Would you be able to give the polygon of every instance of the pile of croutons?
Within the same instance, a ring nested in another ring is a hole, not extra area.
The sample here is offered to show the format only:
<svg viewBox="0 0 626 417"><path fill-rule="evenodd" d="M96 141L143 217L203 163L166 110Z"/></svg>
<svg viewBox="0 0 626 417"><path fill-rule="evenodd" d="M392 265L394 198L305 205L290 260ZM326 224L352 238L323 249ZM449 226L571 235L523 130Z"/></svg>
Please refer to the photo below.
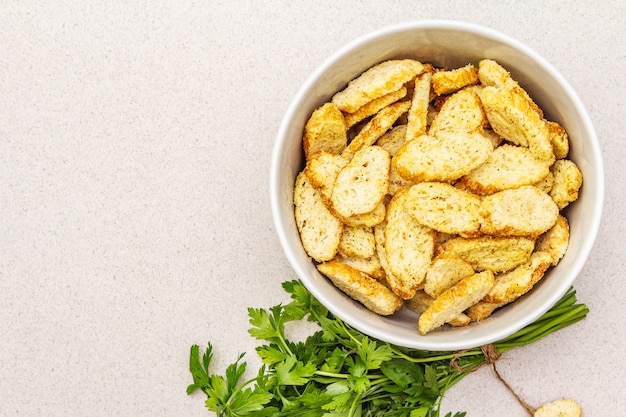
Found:
<svg viewBox="0 0 626 417"><path fill-rule="evenodd" d="M524 295L565 255L569 240L569 225L561 210L577 199L583 176L574 162L569 159L569 136L561 124L546 119L541 109L503 66L490 58L455 69L442 69L410 59L384 61L364 72L312 113L304 129L303 142L306 165L296 178L294 193L295 217L303 247L322 273L342 291L379 315L392 315L404 306L419 314L418 329L422 335L444 325L463 326L490 316L492 312Z"/></svg>

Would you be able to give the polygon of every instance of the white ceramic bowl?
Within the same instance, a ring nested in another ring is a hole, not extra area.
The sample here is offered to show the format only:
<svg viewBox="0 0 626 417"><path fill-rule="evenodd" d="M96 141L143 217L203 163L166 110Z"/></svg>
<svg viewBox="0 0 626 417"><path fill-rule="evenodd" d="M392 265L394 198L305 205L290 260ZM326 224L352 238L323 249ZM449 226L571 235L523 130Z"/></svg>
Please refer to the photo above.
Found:
<svg viewBox="0 0 626 417"><path fill-rule="evenodd" d="M491 29L471 24L453 21L417 21L384 28L353 41L328 58L309 77L294 97L280 125L272 155L270 178L270 193L273 218L280 241L287 258L298 276L314 296L334 314L364 333L376 338L399 345L433 351L465 349L491 343L508 336L535 320L557 302L571 286L588 258L599 228L604 196L603 162L596 134L590 118L577 94L563 77L549 62L520 42ZM416 329L416 315L405 309L390 317L382 317L370 312L335 288L332 283L318 272L303 250L294 218L293 187L296 175L303 167L302 133L304 125L314 109L330 99L334 93L344 88L348 82L373 65L385 60L405 57L412 58L442 67L455 68L487 58L494 59L510 71L513 77L525 88L544 111L547 119L559 122L566 128L571 141L569 158L575 162L583 173L584 183L578 200L565 210L571 226L570 246L565 256L530 293L514 303L501 309L490 318L463 328L448 328L421 336Z"/></svg>

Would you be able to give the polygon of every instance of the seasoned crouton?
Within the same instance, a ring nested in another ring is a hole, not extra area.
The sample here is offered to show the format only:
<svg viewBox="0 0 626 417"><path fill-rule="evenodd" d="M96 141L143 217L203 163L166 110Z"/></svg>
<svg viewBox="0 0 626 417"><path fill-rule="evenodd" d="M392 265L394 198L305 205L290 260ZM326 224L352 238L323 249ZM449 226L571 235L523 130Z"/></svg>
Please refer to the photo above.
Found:
<svg viewBox="0 0 626 417"><path fill-rule="evenodd" d="M487 119L480 101L479 97L475 92L465 89L452 94L444 103L429 128L428 134L432 136L437 136L440 131L459 132L476 132L479 128L487 125Z"/></svg>
<svg viewBox="0 0 626 417"><path fill-rule="evenodd" d="M375 143L376 146L379 146L384 149L392 156L396 153L399 148L406 143L407 139L407 125L398 125L387 132L378 139Z"/></svg>
<svg viewBox="0 0 626 417"><path fill-rule="evenodd" d="M375 279L347 265L335 260L319 264L317 268L321 273L329 278L339 289L352 298L360 302L366 307L373 312L382 315L390 315L401 309L403 305L403 301L384 285Z"/></svg>
<svg viewBox="0 0 626 417"><path fill-rule="evenodd" d="M345 121L348 128L352 127L359 122L377 113L384 108L397 101L403 98L407 95L407 88L403 86L403 87L396 91L391 92L381 97L367 103L353 113L349 113L345 115Z"/></svg>
<svg viewBox="0 0 626 417"><path fill-rule="evenodd" d="M479 81L477 70L472 64L467 64L466 66L446 71L438 71L433 74L432 80L432 84L434 92L439 95L449 94L459 90L467 86L477 84Z"/></svg>
<svg viewBox="0 0 626 417"><path fill-rule="evenodd" d="M481 200L477 196L466 191L460 190L446 183L436 182L422 182L409 187L404 205L408 213L418 222L440 232L455 234L475 234L481 226L480 217Z"/></svg>
<svg viewBox="0 0 626 417"><path fill-rule="evenodd" d="M482 301L498 304L511 303L532 289L535 284L543 277L545 272L552 265L552 259L549 253L543 252L533 252L528 261L512 270L501 274L496 275L494 287L483 297Z"/></svg>
<svg viewBox="0 0 626 417"><path fill-rule="evenodd" d="M407 112L410 107L410 102L404 101L394 103L386 107L373 116L371 120L366 124L352 141L346 147L341 154L345 158L350 159L361 148L372 145L384 134L392 127L395 122L402 114Z"/></svg>
<svg viewBox="0 0 626 417"><path fill-rule="evenodd" d="M556 160L552 167L551 171L554 177L554 182L549 194L557 205L560 210L564 208L570 203L578 199L579 190L582 185L583 179L582 173L573 161L566 159Z"/></svg>
<svg viewBox="0 0 626 417"><path fill-rule="evenodd" d="M557 265L560 260L565 254L569 245L569 225L567 220L564 216L559 215L553 227L541 236L537 241L535 246L535 250L545 252L551 255L552 265Z"/></svg>
<svg viewBox="0 0 626 417"><path fill-rule="evenodd" d="M359 227L345 226L343 231L338 250L341 255L345 257L351 256L354 257L368 258L374 255L375 251L375 240L372 228L370 227Z"/></svg>
<svg viewBox="0 0 626 417"><path fill-rule="evenodd" d="M424 283L424 291L433 298L437 298L442 293L461 279L474 273L473 267L456 253L443 251L436 256L431 263L427 271Z"/></svg>
<svg viewBox="0 0 626 417"><path fill-rule="evenodd" d="M479 302L471 306L466 310L465 309L465 314L469 317L471 321L479 321L485 319L489 317L499 308L507 304L505 303L490 303L483 301L479 301Z"/></svg>
<svg viewBox="0 0 626 417"><path fill-rule="evenodd" d="M362 272L375 279L379 280L384 280L385 276L385 272L378 256L376 253L368 258L364 258L356 256L342 256L339 253L335 259Z"/></svg>
<svg viewBox="0 0 626 417"><path fill-rule="evenodd" d="M303 146L307 160L314 154L321 151L325 151L337 154L342 152L345 148L347 144L347 129L343 115L339 109L333 103L326 103L314 111L305 125L303 139Z"/></svg>
<svg viewBox="0 0 626 417"><path fill-rule="evenodd" d="M420 314L427 310L434 300L434 298L429 295L422 290L418 290L413 298L405 301L405 306L410 310L418 314ZM461 313L456 316L450 319L447 323L455 327L461 327L466 325L470 323L470 318L463 313Z"/></svg>
<svg viewBox="0 0 626 417"><path fill-rule="evenodd" d="M465 189L480 195L492 194L496 192L520 187L526 185L532 185L541 181L550 173L550 164L546 161L535 158L528 148L508 144L504 144L495 149L488 160L482 165L460 179Z"/></svg>
<svg viewBox="0 0 626 417"><path fill-rule="evenodd" d="M503 236L523 236L535 238L548 230L554 225L559 214L559 209L550 196L536 187L530 185L514 189L502 191L485 197L482 201L481 208L482 217L480 231L488 235Z"/></svg>
<svg viewBox="0 0 626 417"><path fill-rule="evenodd" d="M493 151L492 143L479 133L463 133L440 131L436 137L425 135L419 137L404 144L397 152L393 158L392 163L399 174L404 178L414 182L431 181L452 182L467 174L485 162Z"/></svg>
<svg viewBox="0 0 626 417"><path fill-rule="evenodd" d="M569 137L566 131L558 122L548 121L547 124L550 138L555 156L556 159L562 159L566 158L569 152Z"/></svg>
<svg viewBox="0 0 626 417"><path fill-rule="evenodd" d="M433 254L434 246L434 231L429 227L419 224L406 212L404 204L406 197L406 188L397 192L388 204L387 215L384 232L385 236L385 247L387 261L391 274L387 276L387 280L392 290L403 299L409 299L413 297L416 291L421 285L424 279Z"/></svg>
<svg viewBox="0 0 626 417"><path fill-rule="evenodd" d="M347 217L342 217L337 214L332 210L331 211L346 225L355 227L364 226L368 227L372 227L384 221L386 214L386 206L382 200L375 208L375 209L370 212L362 214L358 214Z"/></svg>
<svg viewBox="0 0 626 417"><path fill-rule="evenodd" d="M368 102L400 89L405 83L411 80L423 71L423 66L420 62L409 59L393 60L386 61L372 67L363 73L358 77L349 82L347 87L343 90L335 94L331 99L334 104L344 112L353 113Z"/></svg>
<svg viewBox="0 0 626 417"><path fill-rule="evenodd" d="M308 177L311 183L320 193L325 202L330 202L335 180L338 174L341 170L349 161L339 155L323 151L313 154L307 162L304 172Z"/></svg>
<svg viewBox="0 0 626 417"><path fill-rule="evenodd" d="M427 125L427 117L430 99L432 72L425 72L418 76L415 80L411 107L408 113L407 132L407 138L413 139L426 133Z"/></svg>
<svg viewBox="0 0 626 417"><path fill-rule="evenodd" d="M296 224L299 231L304 250L312 258L318 262L327 261L333 259L337 252L343 229L343 224L335 217L331 213L323 202L319 193L311 184L307 176L302 172L297 176L294 191L294 199Z"/></svg>
<svg viewBox="0 0 626 417"><path fill-rule="evenodd" d="M483 236L475 238L465 238L459 237L448 240L440 246L441 250L455 252L462 258L471 264L474 269L478 271L487 270L493 271L494 273L506 271L516 267L528 260L534 248L534 241L530 239L522 237L502 237Z"/></svg>
<svg viewBox="0 0 626 417"><path fill-rule="evenodd" d="M478 302L490 291L494 284L494 276L493 272L487 270L464 278L443 293L433 301L430 305L420 316L418 322L418 329L421 334L424 335L454 318L464 311L472 305Z"/></svg>
<svg viewBox="0 0 626 417"><path fill-rule="evenodd" d="M564 398L543 405L534 412L533 417L582 417L583 413L582 409L576 401L568 398Z"/></svg>
<svg viewBox="0 0 626 417"><path fill-rule="evenodd" d="M521 146L528 147L536 158L547 161L551 164L555 158L547 124L530 105L527 100L514 90L509 90L505 88L485 87L480 96L486 116L493 130L508 141Z"/></svg>
<svg viewBox="0 0 626 417"><path fill-rule="evenodd" d="M376 146L367 146L358 151L347 165L340 171L335 180L331 198L333 208L342 218L372 212L381 202L387 193L389 185L390 155L385 150Z"/></svg>

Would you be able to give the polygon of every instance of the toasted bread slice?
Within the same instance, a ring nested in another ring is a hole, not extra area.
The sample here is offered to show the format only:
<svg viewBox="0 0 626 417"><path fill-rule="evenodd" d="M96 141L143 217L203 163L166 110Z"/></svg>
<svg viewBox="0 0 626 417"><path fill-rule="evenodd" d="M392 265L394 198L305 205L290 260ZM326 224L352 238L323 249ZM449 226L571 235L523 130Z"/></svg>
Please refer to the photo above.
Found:
<svg viewBox="0 0 626 417"><path fill-rule="evenodd" d="M392 104L379 111L361 130L357 135L347 146L342 152L342 156L349 159L360 149L364 147L373 145L378 139L388 131L402 114L407 112L410 107L410 101L400 101Z"/></svg>
<svg viewBox="0 0 626 417"><path fill-rule="evenodd" d="M330 201L335 180L338 174L341 170L349 161L337 154L322 151L312 155L307 162L304 172L308 177L311 183L320 193L323 199L330 204Z"/></svg>
<svg viewBox="0 0 626 417"><path fill-rule="evenodd" d="M372 67L353 80L349 82L347 87L343 90L335 94L332 98L332 102L340 108L343 112L350 113L356 112L360 107L373 100L400 89L406 83L414 78L423 71L423 66L420 62L409 59L391 60L383 62Z"/></svg>
<svg viewBox="0 0 626 417"><path fill-rule="evenodd" d="M474 273L472 266L455 253L443 251L434 258L429 267L426 274L424 284L424 291L433 298L437 298L439 295L462 279Z"/></svg>
<svg viewBox="0 0 626 417"><path fill-rule="evenodd" d="M339 173L336 178L331 198L333 208L342 218L372 212L381 202L387 193L389 186L390 154L378 146L367 146L358 151L351 160Z"/></svg>
<svg viewBox="0 0 626 417"><path fill-rule="evenodd" d="M528 93L515 81L507 70L494 60L488 59L484 59L479 62L478 75L480 81L483 86L490 86L501 87L517 91L529 104L534 111L541 117L543 117L543 111L532 99Z"/></svg>
<svg viewBox="0 0 626 417"><path fill-rule="evenodd" d="M383 200L376 207L373 211L367 213L355 215L348 217L341 217L336 215L345 225L357 227L361 226L372 227L384 221L386 214L386 207Z"/></svg>
<svg viewBox="0 0 626 417"><path fill-rule="evenodd" d="M480 231L488 235L501 236L522 236L535 238L550 229L555 223L559 213L557 205L550 196L536 187L531 185L503 191L484 197L482 201L481 210L482 215Z"/></svg>
<svg viewBox="0 0 626 417"><path fill-rule="evenodd" d="M551 255L551 265L555 266L565 254L569 245L569 225L567 220L564 216L559 215L554 226L540 237L537 241L535 246L535 250L545 252Z"/></svg>
<svg viewBox="0 0 626 417"><path fill-rule="evenodd" d="M472 305L478 302L490 291L494 284L494 274L487 270L464 278L443 293L433 301L430 305L420 316L418 322L418 330L423 335L428 333L444 324L460 314Z"/></svg>
<svg viewBox="0 0 626 417"><path fill-rule="evenodd" d="M487 161L482 165L465 176L461 179L464 189L480 195L492 194L501 191L520 187L526 185L532 185L541 181L550 173L550 164L546 161L535 158L528 148L505 144L496 148Z"/></svg>
<svg viewBox="0 0 626 417"><path fill-rule="evenodd" d="M387 316L396 312L403 307L403 301L383 284L362 272L339 261L334 260L317 265L317 269L331 280L339 289L352 298L360 302L367 308L374 313Z"/></svg>
<svg viewBox="0 0 626 417"><path fill-rule="evenodd" d="M421 285L425 277L427 269L430 264L434 248L434 230L415 221L406 211L404 204L406 196L406 189L402 189L396 193L388 205L385 229L385 246L387 261L391 274L387 276L387 280L392 290L403 299L409 299L413 297L416 291Z"/></svg>
<svg viewBox="0 0 626 417"><path fill-rule="evenodd" d="M503 306L507 303L496 304L498 303L490 303L483 301L479 301L479 302L471 306L466 310L465 309L465 314L474 322L486 319L492 315L494 311Z"/></svg>
<svg viewBox="0 0 626 417"><path fill-rule="evenodd" d="M345 115L345 121L348 128L352 127L361 121L377 113L384 108L407 96L407 88L403 86L403 87L396 91L391 92L377 99L371 101L362 106L355 113L349 113Z"/></svg>
<svg viewBox="0 0 626 417"><path fill-rule="evenodd" d="M579 190L583 182L583 177L581 172L575 163L568 159L557 160L552 166L551 171L554 177L554 182L549 194L561 211L564 208L572 202L578 200Z"/></svg>
<svg viewBox="0 0 626 417"><path fill-rule="evenodd" d="M479 81L477 69L471 64L467 64L466 66L450 70L438 71L433 74L432 81L432 85L434 92L438 95L451 94L465 87L479 83Z"/></svg>
<svg viewBox="0 0 626 417"><path fill-rule="evenodd" d="M434 298L429 295L422 290L418 290L413 298L405 301L405 306L410 310L418 314L420 314L427 310L434 300ZM455 327L461 327L469 324L471 320L468 316L462 313L450 319L447 323Z"/></svg>
<svg viewBox="0 0 626 417"><path fill-rule="evenodd" d="M559 123L552 121L548 121L547 124L550 138L555 156L556 159L563 159L567 157L569 153L569 137L565 129Z"/></svg>
<svg viewBox="0 0 626 417"><path fill-rule="evenodd" d="M385 272L382 266L377 254L375 254L368 258L364 258L355 256L349 256L345 257L338 254L335 259L364 273L371 277L376 279L380 281L385 279Z"/></svg>
<svg viewBox="0 0 626 417"><path fill-rule="evenodd" d="M320 194L311 184L307 176L302 172L297 176L294 191L294 199L296 224L299 231L304 250L311 258L318 262L327 261L333 259L337 252L343 229L343 224L335 217L331 213L323 202Z"/></svg>
<svg viewBox="0 0 626 417"><path fill-rule="evenodd" d="M347 127L342 113L337 106L331 103L326 103L314 111L305 125L303 139L303 146L307 160L314 154L321 151L325 151L337 154L341 153L345 148L347 144Z"/></svg>
<svg viewBox="0 0 626 417"><path fill-rule="evenodd" d="M432 73L428 71L418 76L415 80L411 107L408 113L407 130L407 138L413 139L426 133L427 127L427 117L430 100L431 84Z"/></svg>
<svg viewBox="0 0 626 417"><path fill-rule="evenodd" d="M553 148L550 138L547 122L540 117L526 99L515 90L510 90L505 88L485 87L480 96L486 116L493 130L501 136L511 142L518 145L528 147L536 158L547 161L551 164L555 159Z"/></svg>
<svg viewBox="0 0 626 417"><path fill-rule="evenodd" d="M421 182L410 187L407 193L405 204L407 212L418 222L440 232L452 234L472 234L477 232L481 226L480 217L481 199L474 194L458 189L447 183L435 182Z"/></svg>
<svg viewBox="0 0 626 417"><path fill-rule="evenodd" d="M467 174L481 165L487 160L493 151L492 143L479 133L467 133L447 132L440 131L436 137L424 135L408 142L399 149L393 158L392 163L397 171L403 178L414 182L431 181L452 182Z"/></svg>
<svg viewBox="0 0 626 417"><path fill-rule="evenodd" d="M428 134L432 136L437 136L438 132L442 131L459 132L476 132L480 127L487 126L487 119L482 107L479 96L474 92L468 89L465 89L452 94L444 103L429 128Z"/></svg>
<svg viewBox="0 0 626 417"><path fill-rule="evenodd" d="M392 273L387 260L387 256L385 244L385 232L386 222L383 222L373 227L376 245L376 253L380 262L381 266L385 272L386 282L396 282L397 278L393 277Z"/></svg>
<svg viewBox="0 0 626 417"><path fill-rule="evenodd" d="M482 236L474 238L465 238L459 237L448 240L440 246L441 250L451 251L457 253L460 257L469 262L476 271L490 270L495 273L510 270L520 265L528 260L534 248L534 241L530 239L522 237L502 237Z"/></svg>
<svg viewBox="0 0 626 417"><path fill-rule="evenodd" d="M489 303L501 304L510 303L514 301L531 290L536 283L543 277L545 272L552 265L552 257L547 252L533 252L529 260L525 263L510 271L497 275L495 281L493 288L486 294L482 300Z"/></svg>
<svg viewBox="0 0 626 417"><path fill-rule="evenodd" d="M345 226L342 235L338 249L338 253L345 257L354 257L369 258L375 254L375 240L372 228L363 226L359 227Z"/></svg>
<svg viewBox="0 0 626 417"><path fill-rule="evenodd" d="M580 405L575 400L567 398L563 398L543 405L534 412L533 417L583 417L583 411Z"/></svg>

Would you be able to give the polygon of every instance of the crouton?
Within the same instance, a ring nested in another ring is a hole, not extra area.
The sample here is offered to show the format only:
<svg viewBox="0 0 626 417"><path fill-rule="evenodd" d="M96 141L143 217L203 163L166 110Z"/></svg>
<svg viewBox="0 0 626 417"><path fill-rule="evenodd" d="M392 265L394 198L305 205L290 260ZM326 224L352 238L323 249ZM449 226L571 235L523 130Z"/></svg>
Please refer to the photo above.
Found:
<svg viewBox="0 0 626 417"><path fill-rule="evenodd" d="M472 266L455 253L443 251L436 256L432 261L427 271L424 282L424 291L433 298L437 298L442 293L463 278L474 273Z"/></svg>
<svg viewBox="0 0 626 417"><path fill-rule="evenodd" d="M479 96L471 90L461 90L451 95L444 103L429 128L428 134L432 136L437 136L438 132L442 131L457 132L476 132L479 128L487 125L487 119L482 107Z"/></svg>
<svg viewBox="0 0 626 417"><path fill-rule="evenodd" d="M556 159L562 159L566 158L569 153L569 137L566 131L559 123L552 121L547 121L548 130L550 139Z"/></svg>
<svg viewBox="0 0 626 417"><path fill-rule="evenodd" d="M420 314L427 310L434 300L434 298L429 295L422 290L418 290L413 298L405 301L405 306L410 310L418 314ZM456 316L450 319L447 323L455 327L461 327L469 324L471 320L468 316L463 313L461 313Z"/></svg>
<svg viewBox="0 0 626 417"><path fill-rule="evenodd" d="M581 172L575 163L568 159L557 160L552 166L551 171L554 177L554 182L549 194L561 211L564 208L572 202L578 199L579 190L583 182L583 177Z"/></svg>
<svg viewBox="0 0 626 417"><path fill-rule="evenodd" d="M569 225L567 220L564 216L559 215L555 224L552 228L538 238L534 250L548 253L551 257L551 265L555 266L565 254L569 245Z"/></svg>
<svg viewBox="0 0 626 417"><path fill-rule="evenodd" d="M377 314L388 316L396 312L403 307L403 301L384 285L375 279L349 266L338 261L334 260L316 265L319 272L328 277L333 283L338 288L350 297L358 301L371 311Z"/></svg>
<svg viewBox="0 0 626 417"><path fill-rule="evenodd" d="M355 257L368 258L374 255L375 251L375 240L372 228L370 227L359 227L345 226L341 238L338 249L338 253L345 257Z"/></svg>
<svg viewBox="0 0 626 417"><path fill-rule="evenodd" d="M550 229L555 223L559 213L557 205L550 196L536 187L531 185L503 191L484 197L481 206L481 224L480 231L488 235L503 236L522 236L535 238Z"/></svg>
<svg viewBox="0 0 626 417"><path fill-rule="evenodd" d="M308 161L304 170L311 183L320 193L323 199L330 204L330 201L335 180L338 174L341 170L349 161L337 154L322 151L312 155Z"/></svg>
<svg viewBox="0 0 626 417"><path fill-rule="evenodd" d="M547 161L551 164L555 158L547 124L530 105L527 100L514 90L510 90L505 88L485 87L480 96L486 116L493 130L498 134L509 141L520 146L528 147L536 158Z"/></svg>
<svg viewBox="0 0 626 417"><path fill-rule="evenodd" d="M386 214L386 206L382 200L371 212L360 214L353 215L348 217L342 217L337 214L332 210L331 211L337 217L347 226L359 227L361 226L372 227L384 221Z"/></svg>
<svg viewBox="0 0 626 417"><path fill-rule="evenodd" d="M462 279L435 299L430 305L420 316L418 320L418 331L423 335L439 327L464 311L472 305L480 301L490 290L494 284L494 273L488 270L471 275Z"/></svg>
<svg viewBox="0 0 626 417"><path fill-rule="evenodd" d="M361 121L377 113L384 108L397 101L403 98L407 95L407 88L403 86L403 87L396 91L391 92L381 97L367 103L353 113L349 113L345 115L345 122L347 127L349 128Z"/></svg>
<svg viewBox="0 0 626 417"><path fill-rule="evenodd" d="M503 306L507 303L490 303L483 301L479 301L479 302L471 306L466 310L465 309L465 314L474 322L486 319L492 315L494 311Z"/></svg>
<svg viewBox="0 0 626 417"><path fill-rule="evenodd" d="M478 73L475 67L471 64L467 64L466 66L446 71L438 71L433 74L432 80L432 84L434 92L439 95L449 94L459 90L467 86L479 83Z"/></svg>
<svg viewBox="0 0 626 417"><path fill-rule="evenodd" d="M321 151L325 151L337 154L341 153L345 148L347 144L347 129L343 115L337 106L331 103L326 103L314 111L305 125L303 139L303 146L307 160L314 154Z"/></svg>
<svg viewBox="0 0 626 417"><path fill-rule="evenodd" d="M385 247L387 261L391 274L387 276L387 280L392 290L403 299L408 299L412 298L424 279L433 254L434 246L434 230L415 221L406 211L404 205L406 197L406 189L402 189L396 193L388 205L387 214L384 232L385 236Z"/></svg>
<svg viewBox="0 0 626 417"><path fill-rule="evenodd" d="M568 398L564 398L543 405L534 412L533 417L582 417L583 413L582 409L576 401Z"/></svg>
<svg viewBox="0 0 626 417"><path fill-rule="evenodd" d="M371 277L380 281L385 279L385 272L376 253L368 258L364 258L356 256L343 256L340 254L333 258L364 273Z"/></svg>
<svg viewBox="0 0 626 417"><path fill-rule="evenodd" d="M409 59L393 60L386 61L372 67L348 83L347 87L333 96L331 100L338 108L347 113L353 113L368 102L400 89L405 83L411 80L423 71L423 66L420 62Z"/></svg>
<svg viewBox="0 0 626 417"><path fill-rule="evenodd" d="M477 133L462 133L442 131L436 137L425 135L419 137L404 144L397 152L393 158L392 163L397 171L403 178L414 182L431 181L452 182L467 174L481 165L486 161L493 151L492 143L483 136Z"/></svg>
<svg viewBox="0 0 626 417"><path fill-rule="evenodd" d="M456 188L448 184L439 182L422 182L411 186L408 190L405 201L405 207L408 213L418 222L440 232L455 234L475 234L481 226L480 217L481 199L475 195Z"/></svg>
<svg viewBox="0 0 626 417"><path fill-rule="evenodd" d="M376 146L379 146L387 151L392 157L397 151L406 141L407 125L398 125L388 131L374 142Z"/></svg>
<svg viewBox="0 0 626 417"><path fill-rule="evenodd" d="M528 260L534 248L534 241L530 239L522 237L502 237L483 236L474 238L466 238L460 237L449 239L440 246L440 250L455 252L462 258L468 262L477 271L490 270L495 273L510 270L520 265Z"/></svg>
<svg viewBox="0 0 626 417"><path fill-rule="evenodd" d="M295 217L297 227L299 231L304 250L311 258L318 262L327 261L333 259L337 252L343 229L343 224L335 217L331 213L323 202L319 193L311 184L307 176L302 171L296 178L294 193Z"/></svg>
<svg viewBox="0 0 626 417"><path fill-rule="evenodd" d="M418 76L415 80L411 107L408 113L407 130L407 138L413 139L426 133L427 125L427 117L430 98L432 72L425 72Z"/></svg>
<svg viewBox="0 0 626 417"><path fill-rule="evenodd" d="M541 181L550 173L550 164L546 161L535 158L528 148L508 144L504 144L495 149L487 161L482 165L463 177L461 181L465 189L479 195L486 195L509 189L517 188L526 185L532 185Z"/></svg>
<svg viewBox="0 0 626 417"><path fill-rule="evenodd" d="M410 102L405 101L393 103L381 110L366 124L352 141L345 148L341 154L344 158L350 159L360 149L366 146L371 146L384 134L390 129L398 118L410 108Z"/></svg>
<svg viewBox="0 0 626 417"><path fill-rule="evenodd" d="M495 279L495 283L493 287L484 297L482 301L490 303L501 304L511 303L532 289L535 284L543 277L545 272L552 265L552 257L547 252L533 252L527 262L510 271L497 275Z"/></svg>
<svg viewBox="0 0 626 417"><path fill-rule="evenodd" d="M331 198L333 208L342 218L372 212L381 202L388 190L389 184L390 157L388 152L377 146L367 146L357 152L348 164L340 171L335 180Z"/></svg>

